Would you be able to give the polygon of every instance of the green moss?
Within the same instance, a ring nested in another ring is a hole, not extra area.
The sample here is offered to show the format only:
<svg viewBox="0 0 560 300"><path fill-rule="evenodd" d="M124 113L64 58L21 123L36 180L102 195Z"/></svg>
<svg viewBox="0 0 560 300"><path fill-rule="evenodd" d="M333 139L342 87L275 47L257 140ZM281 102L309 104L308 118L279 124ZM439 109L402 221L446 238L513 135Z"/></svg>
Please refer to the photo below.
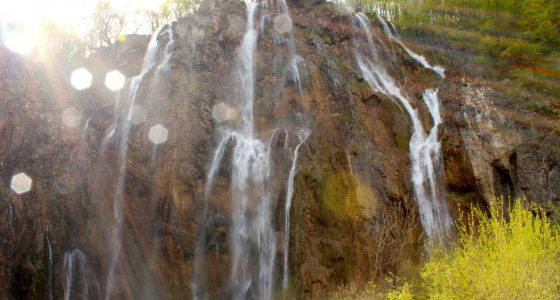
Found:
<svg viewBox="0 0 560 300"><path fill-rule="evenodd" d="M401 131L394 133L394 141L396 146L400 149L406 152L408 152L409 148L409 144L410 136L406 133L402 131Z"/></svg>
<svg viewBox="0 0 560 300"><path fill-rule="evenodd" d="M183 94L195 94L199 93L202 89L201 85L200 84L194 77L190 76L183 76L177 85L180 93Z"/></svg>
<svg viewBox="0 0 560 300"><path fill-rule="evenodd" d="M323 180L321 191L321 205L323 217L327 219L345 219L357 215L358 211L356 205L356 195L354 185L354 181L351 175L344 171L341 171L337 173L333 172L326 175Z"/></svg>

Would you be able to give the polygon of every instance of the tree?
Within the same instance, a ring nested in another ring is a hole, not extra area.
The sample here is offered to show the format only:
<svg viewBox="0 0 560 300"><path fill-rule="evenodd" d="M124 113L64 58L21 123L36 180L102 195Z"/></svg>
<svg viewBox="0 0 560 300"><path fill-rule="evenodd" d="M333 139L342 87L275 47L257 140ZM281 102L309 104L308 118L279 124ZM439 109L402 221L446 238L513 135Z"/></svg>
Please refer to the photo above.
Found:
<svg viewBox="0 0 560 300"><path fill-rule="evenodd" d="M145 17L150 26L151 32L155 32L159 26L165 22L164 18L161 12L160 12L153 10L148 10L143 12L143 14Z"/></svg>
<svg viewBox="0 0 560 300"><path fill-rule="evenodd" d="M161 14L165 20L166 19L170 21L179 19L186 16L194 13L198 8L202 0L165 0L161 8Z"/></svg>
<svg viewBox="0 0 560 300"><path fill-rule="evenodd" d="M85 46L83 40L74 32L63 27L52 21L43 21L41 27L40 54L43 60L48 60L56 62L61 62L68 63L73 61L82 59L85 55Z"/></svg>
<svg viewBox="0 0 560 300"><path fill-rule="evenodd" d="M89 51L100 47L111 45L120 35L125 25L125 16L114 9L109 1L99 1L96 6L92 16L92 27L86 39L87 47Z"/></svg>

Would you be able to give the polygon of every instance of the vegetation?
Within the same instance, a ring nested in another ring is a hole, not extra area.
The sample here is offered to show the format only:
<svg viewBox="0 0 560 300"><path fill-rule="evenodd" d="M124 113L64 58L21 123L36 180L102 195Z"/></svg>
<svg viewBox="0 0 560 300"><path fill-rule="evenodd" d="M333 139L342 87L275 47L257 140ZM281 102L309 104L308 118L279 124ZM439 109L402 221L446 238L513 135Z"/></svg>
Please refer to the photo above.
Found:
<svg viewBox="0 0 560 300"><path fill-rule="evenodd" d="M495 81L502 81L506 89L510 90L513 98L526 98L524 94L533 94L532 98L522 101L522 105L529 110L560 115L560 37L560 2L541 0L435 0L418 1L407 0L348 0L351 6L371 16L380 15L394 22L400 29L401 35L409 41L425 48L421 51L428 54L431 60L446 66L448 70ZM512 91L520 87L526 91Z"/></svg>
<svg viewBox="0 0 560 300"><path fill-rule="evenodd" d="M479 30L493 31L507 35L521 36L526 39L547 44L551 46L556 46L560 44L560 3L556 1L536 0L448 0L444 1L438 0L415 1L405 0L349 0L351 5L356 9L371 14L380 14L391 20L417 23L421 22L444 23L464 28L472 28L473 24Z"/></svg>
<svg viewBox="0 0 560 300"><path fill-rule="evenodd" d="M552 224L542 212L535 213L525 208L517 201L510 210L504 211L503 205L497 205L491 208L489 218L485 217L484 213L479 210L474 210L467 223L460 226L460 247L449 253L444 251L436 254L424 267L422 275L428 295L433 299L558 299L560 295L560 244L559 227Z"/></svg>
<svg viewBox="0 0 560 300"><path fill-rule="evenodd" d="M102 47L108 46L115 42L121 35L126 27L140 29L144 24L148 24L150 32L154 32L161 24L168 23L193 13L197 10L201 0L165 0L162 4L159 10L148 10L125 13L117 10L113 7L110 1L102 1L98 2L91 16L91 29L85 38L84 43L89 51ZM135 24L139 22L143 24Z"/></svg>
<svg viewBox="0 0 560 300"><path fill-rule="evenodd" d="M92 15L91 22L92 20L92 27L89 33L86 37L86 43L88 50L111 45L120 35L125 25L125 15L115 10L109 1L102 1L97 3L96 7Z"/></svg>
<svg viewBox="0 0 560 300"><path fill-rule="evenodd" d="M162 5L161 10L161 14L164 19L171 20L175 20L186 16L194 13L198 8L202 0L166 0Z"/></svg>
<svg viewBox="0 0 560 300"><path fill-rule="evenodd" d="M417 281L412 284L402 283L386 293L380 292L373 284L365 289L359 290L352 286L334 294L332 299L558 299L560 295L560 226L549 221L544 213L539 210L534 211L525 208L519 200L509 208L504 210L504 206L499 200L490 210L488 214L479 209L474 209L465 222L459 222L458 227L459 235L457 244L448 250L442 249L433 250L431 257L424 265Z"/></svg>
<svg viewBox="0 0 560 300"><path fill-rule="evenodd" d="M412 292L410 284L406 282L392 289L387 292L382 292L375 283L371 282L364 288L360 289L353 284L346 288L341 288L330 297L330 300L380 300L384 299L391 300L411 300L415 298Z"/></svg>

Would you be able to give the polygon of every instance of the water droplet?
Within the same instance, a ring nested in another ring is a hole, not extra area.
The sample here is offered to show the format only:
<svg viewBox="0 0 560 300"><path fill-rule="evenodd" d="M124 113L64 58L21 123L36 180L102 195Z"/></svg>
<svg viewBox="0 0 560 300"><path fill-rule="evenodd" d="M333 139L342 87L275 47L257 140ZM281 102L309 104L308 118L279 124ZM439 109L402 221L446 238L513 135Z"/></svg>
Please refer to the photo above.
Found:
<svg viewBox="0 0 560 300"><path fill-rule="evenodd" d="M149 135L149 139L155 144L160 144L166 142L168 137L168 131L165 127L160 124L158 124L150 128Z"/></svg>
<svg viewBox="0 0 560 300"><path fill-rule="evenodd" d="M32 180L29 176L24 173L20 173L12 177L10 186L13 191L17 194L20 195L26 193L30 191L32 186Z"/></svg>
<svg viewBox="0 0 560 300"><path fill-rule="evenodd" d="M88 70L84 68L79 68L81 69L74 70L71 75L71 83L74 88L78 90L82 90L86 89L90 87L92 82L92 75Z"/></svg>
<svg viewBox="0 0 560 300"><path fill-rule="evenodd" d="M126 78L122 73L117 70L113 70L115 71L108 72L106 75L105 80L105 86L112 91L117 91L123 88Z"/></svg>

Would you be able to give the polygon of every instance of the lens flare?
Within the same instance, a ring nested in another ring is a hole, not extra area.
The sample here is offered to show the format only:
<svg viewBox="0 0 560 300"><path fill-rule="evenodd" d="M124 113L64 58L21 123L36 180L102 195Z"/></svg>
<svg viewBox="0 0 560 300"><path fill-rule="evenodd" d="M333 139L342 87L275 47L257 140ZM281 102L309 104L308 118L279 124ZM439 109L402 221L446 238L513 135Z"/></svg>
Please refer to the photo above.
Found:
<svg viewBox="0 0 560 300"><path fill-rule="evenodd" d="M150 128L149 135L149 139L155 144L160 144L166 142L168 137L168 131L165 127L160 124L158 124Z"/></svg>
<svg viewBox="0 0 560 300"><path fill-rule="evenodd" d="M68 108L63 112L62 119L64 125L69 128L73 128L77 127L80 123L81 119L81 113L77 110L74 108Z"/></svg>
<svg viewBox="0 0 560 300"><path fill-rule="evenodd" d="M112 91L117 91L123 88L126 78L122 73L117 70L113 70L115 71L108 72L106 75L105 80L105 86Z"/></svg>
<svg viewBox="0 0 560 300"><path fill-rule="evenodd" d="M18 173L20 174L15 175L12 177L10 186L11 188L16 194L20 195L26 193L30 191L32 187L32 180L27 174L23 173Z"/></svg>
<svg viewBox="0 0 560 300"><path fill-rule="evenodd" d="M81 68L72 72L71 77L71 83L73 87L77 90L84 90L90 87L92 83L92 74L85 68Z"/></svg>

